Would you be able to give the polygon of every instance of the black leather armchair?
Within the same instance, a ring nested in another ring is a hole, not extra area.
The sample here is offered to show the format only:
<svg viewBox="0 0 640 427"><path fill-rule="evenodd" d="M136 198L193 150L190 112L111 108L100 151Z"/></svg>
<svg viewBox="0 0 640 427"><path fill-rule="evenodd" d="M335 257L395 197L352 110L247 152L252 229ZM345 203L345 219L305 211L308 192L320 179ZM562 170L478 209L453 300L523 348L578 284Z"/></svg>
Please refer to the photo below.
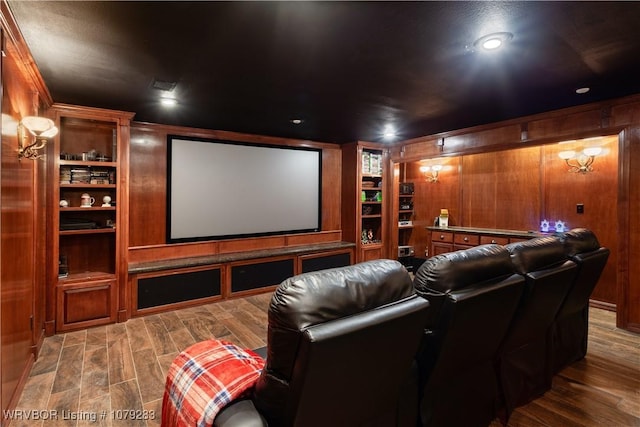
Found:
<svg viewBox="0 0 640 427"><path fill-rule="evenodd" d="M610 254L610 249L601 246L593 232L587 229L582 228L569 231L561 237L567 256L577 264L577 275L555 318L552 331L552 370L554 374L570 364L585 357L587 350L589 310L589 298L600 278Z"/></svg>
<svg viewBox="0 0 640 427"><path fill-rule="evenodd" d="M273 295L268 315L268 341L266 366L256 384L253 399L233 403L219 413L214 422L216 426L345 426L380 425L390 426L402 424L398 415L401 389L408 387L407 396L417 395L417 389L410 390L410 371L424 328L429 302L415 295L410 276L398 261L377 260L346 267L303 274L286 280L277 289ZM407 415L408 425L414 426L416 417L415 413Z"/></svg>
<svg viewBox="0 0 640 427"><path fill-rule="evenodd" d="M576 264L567 258L562 242L556 237L549 236L532 239L528 241L510 244L506 246L517 272L525 278L526 287L522 299L500 351L499 364L499 371L507 420L515 407L525 404L541 395L551 387L552 376L550 363L551 353L550 340L552 323L574 280L577 271Z"/></svg>
<svg viewBox="0 0 640 427"><path fill-rule="evenodd" d="M420 376L420 421L423 426L476 426L487 425L496 417L499 400L499 389L495 364L498 350L512 319L523 292L524 278L514 272L509 253L504 247L497 245L485 245L466 250L439 255L429 259L417 270L414 285L417 293L430 301L431 307L424 338L417 357Z"/></svg>

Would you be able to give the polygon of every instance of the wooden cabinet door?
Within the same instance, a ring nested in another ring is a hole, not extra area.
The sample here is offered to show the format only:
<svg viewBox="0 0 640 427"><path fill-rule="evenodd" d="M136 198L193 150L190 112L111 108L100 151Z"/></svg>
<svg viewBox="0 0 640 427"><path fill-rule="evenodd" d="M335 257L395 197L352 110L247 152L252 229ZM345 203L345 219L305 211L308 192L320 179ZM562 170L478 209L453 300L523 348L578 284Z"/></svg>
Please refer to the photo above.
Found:
<svg viewBox="0 0 640 427"><path fill-rule="evenodd" d="M431 256L433 256L445 253L452 252L454 249L452 244L450 243L432 242Z"/></svg>
<svg viewBox="0 0 640 427"><path fill-rule="evenodd" d="M71 284L59 285L57 293L58 303L57 318L56 322L58 331L64 331L84 328L114 322L116 315L116 280L104 280L88 283L84 282Z"/></svg>

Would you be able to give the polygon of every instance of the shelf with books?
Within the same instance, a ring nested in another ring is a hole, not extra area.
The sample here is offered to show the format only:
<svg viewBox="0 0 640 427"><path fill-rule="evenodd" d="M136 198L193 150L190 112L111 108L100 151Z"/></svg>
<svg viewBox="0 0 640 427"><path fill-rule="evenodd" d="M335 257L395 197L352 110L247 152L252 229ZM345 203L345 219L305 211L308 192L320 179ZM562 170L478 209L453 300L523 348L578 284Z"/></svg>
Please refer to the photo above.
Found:
<svg viewBox="0 0 640 427"><path fill-rule="evenodd" d="M121 230L116 226L124 217L117 203L123 193L120 185L121 153L125 152L129 135L123 136L122 132L127 131L133 114L125 112L55 104L49 111L60 131L50 154L50 182L58 184L52 186L52 198L55 202L50 207L52 228L50 241L52 258L49 276L56 279L51 284L50 299L52 306L47 312L55 313L55 318L47 318L46 334L72 330L116 321L116 293L120 283L119 265L122 251ZM96 307L95 311L86 307Z"/></svg>

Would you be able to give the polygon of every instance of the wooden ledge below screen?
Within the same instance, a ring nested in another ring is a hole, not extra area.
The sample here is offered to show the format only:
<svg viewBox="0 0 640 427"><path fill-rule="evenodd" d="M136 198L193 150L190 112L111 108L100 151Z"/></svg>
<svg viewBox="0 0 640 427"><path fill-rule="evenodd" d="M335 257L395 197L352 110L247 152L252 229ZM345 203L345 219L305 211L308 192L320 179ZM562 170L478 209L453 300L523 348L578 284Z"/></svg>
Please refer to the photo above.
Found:
<svg viewBox="0 0 640 427"><path fill-rule="evenodd" d="M130 263L128 270L129 275L181 268L194 267L217 264L224 264L239 261L266 258L290 255L299 255L331 251L354 248L356 244L349 242L341 242L336 242L275 248L229 253L218 254L207 256L201 256L167 260L148 262Z"/></svg>

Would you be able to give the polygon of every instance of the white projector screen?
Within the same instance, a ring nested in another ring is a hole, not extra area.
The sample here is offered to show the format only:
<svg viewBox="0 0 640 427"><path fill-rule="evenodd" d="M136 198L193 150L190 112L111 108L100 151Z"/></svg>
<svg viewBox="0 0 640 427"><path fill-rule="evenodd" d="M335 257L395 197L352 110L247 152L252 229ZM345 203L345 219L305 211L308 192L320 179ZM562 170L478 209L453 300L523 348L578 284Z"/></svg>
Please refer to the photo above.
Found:
<svg viewBox="0 0 640 427"><path fill-rule="evenodd" d="M217 140L208 140L174 136L168 136L167 197L167 241L171 243L317 231L321 229L321 149L260 145Z"/></svg>

